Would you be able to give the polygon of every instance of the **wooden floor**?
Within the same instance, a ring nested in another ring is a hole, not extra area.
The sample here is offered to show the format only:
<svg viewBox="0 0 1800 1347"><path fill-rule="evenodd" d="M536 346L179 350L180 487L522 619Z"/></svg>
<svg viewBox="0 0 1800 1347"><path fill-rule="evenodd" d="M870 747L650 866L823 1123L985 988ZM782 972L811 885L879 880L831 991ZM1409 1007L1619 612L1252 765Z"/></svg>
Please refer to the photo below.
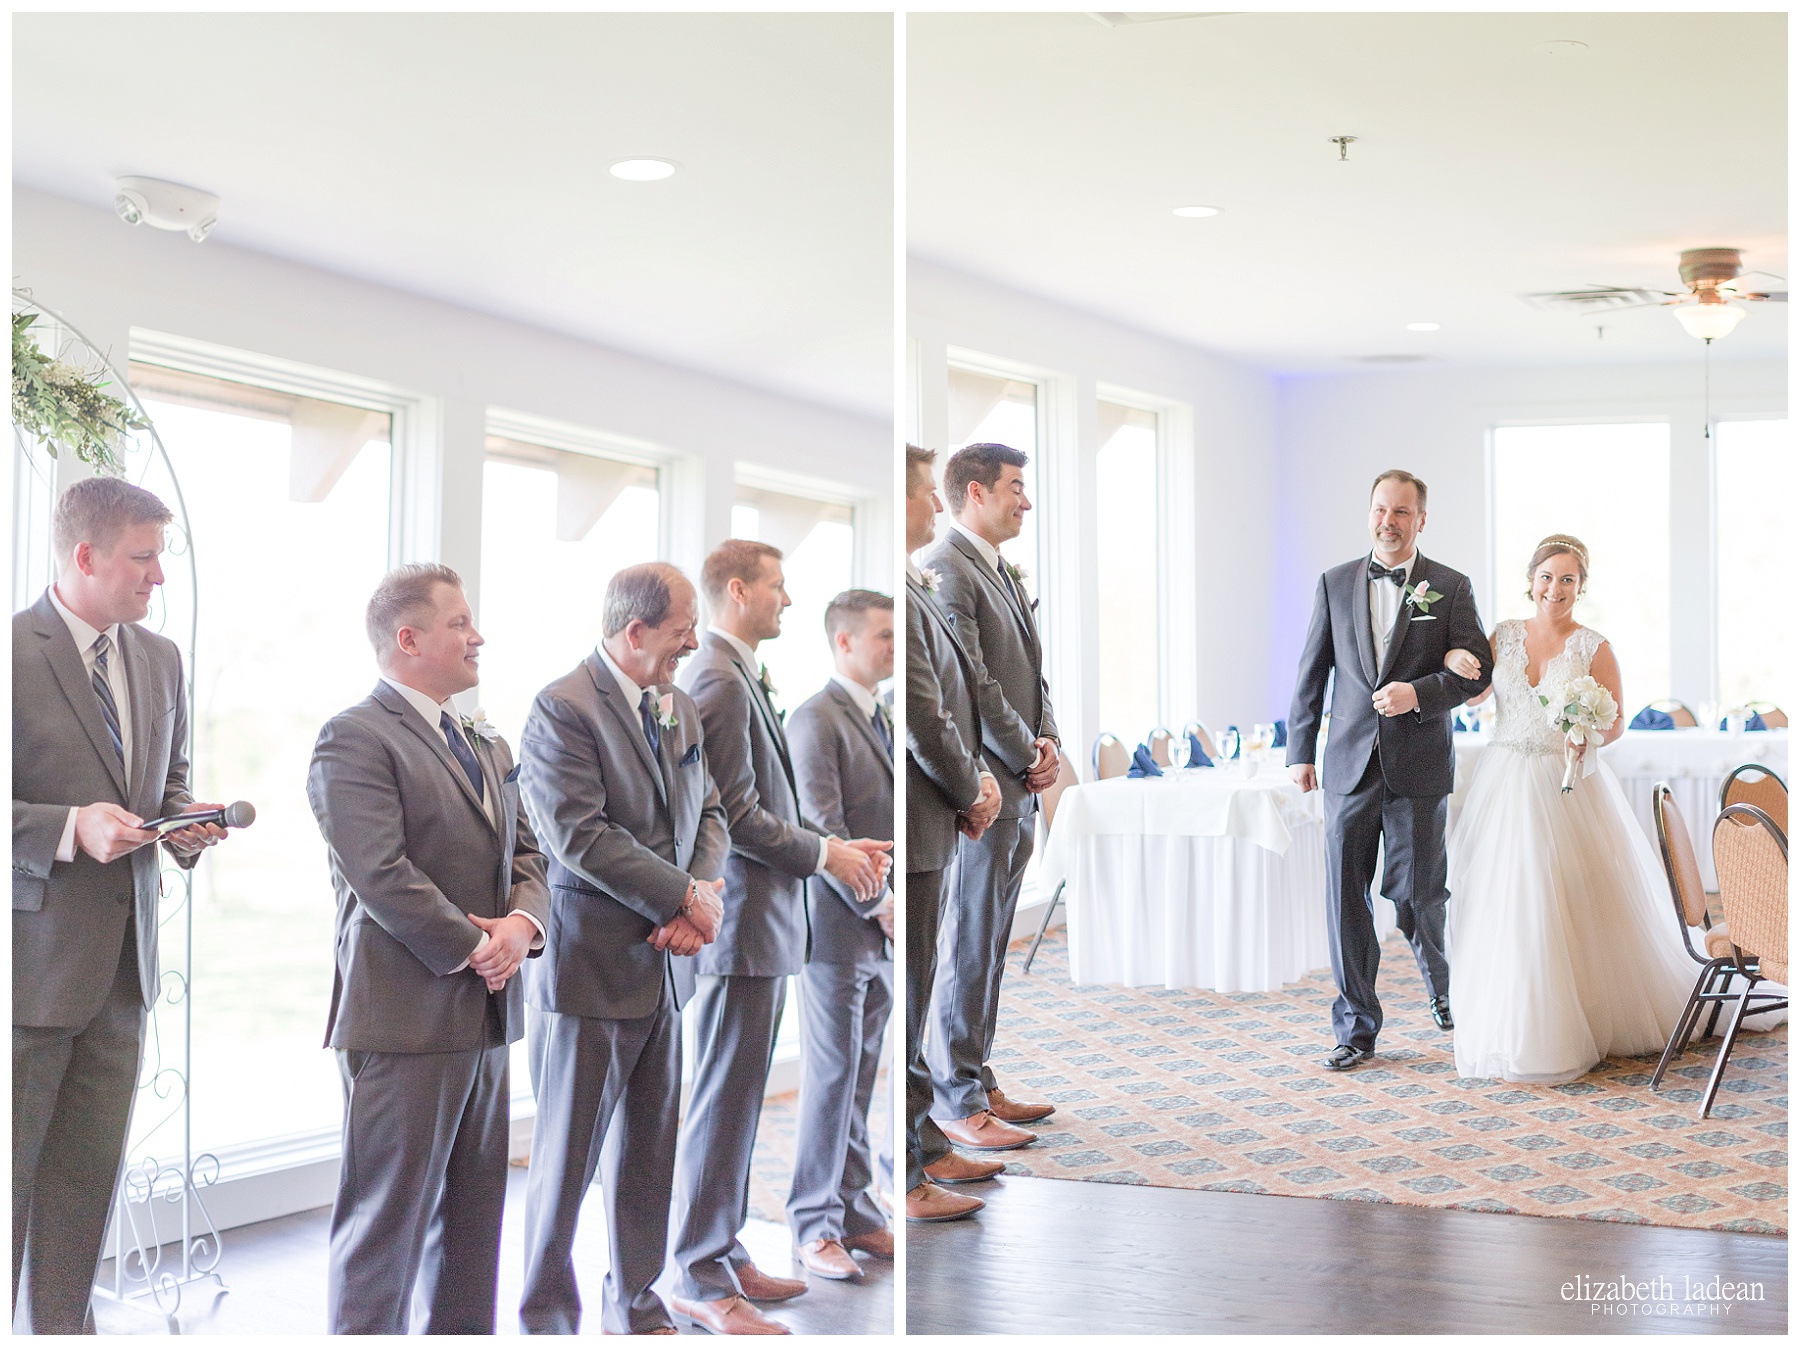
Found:
<svg viewBox="0 0 1800 1347"><path fill-rule="evenodd" d="M1783 1238L1366 1203L1012 1177L957 1189L984 1198L987 1208L963 1221L906 1228L907 1333L1407 1333L1786 1332L1788 1243ZM1688 1280L1761 1283L1765 1301L1733 1303L1720 1314L1609 1315L1562 1298L1562 1287L1580 1275L1598 1281L1666 1279L1679 1312Z"/></svg>
<svg viewBox="0 0 1800 1347"><path fill-rule="evenodd" d="M212 1282L185 1287L179 1318L183 1333L241 1335L325 1333L328 1208L224 1232L222 1272L231 1290L220 1295ZM809 1291L792 1301L761 1308L799 1334L891 1334L894 1330L894 1265L858 1257L867 1275L859 1285L809 1278ZM523 1265L522 1232L524 1170L511 1172L502 1234L499 1333L516 1334ZM605 1230L596 1189L591 1192L576 1239L574 1255L585 1308L582 1333L599 1334L598 1299L607 1264ZM760 1268L779 1275L803 1275L791 1265L791 1240L786 1227L753 1220L742 1238ZM146 1334L167 1332L167 1321L142 1309L96 1300L96 1322L102 1333ZM104 1276L111 1277L111 1262L103 1265Z"/></svg>

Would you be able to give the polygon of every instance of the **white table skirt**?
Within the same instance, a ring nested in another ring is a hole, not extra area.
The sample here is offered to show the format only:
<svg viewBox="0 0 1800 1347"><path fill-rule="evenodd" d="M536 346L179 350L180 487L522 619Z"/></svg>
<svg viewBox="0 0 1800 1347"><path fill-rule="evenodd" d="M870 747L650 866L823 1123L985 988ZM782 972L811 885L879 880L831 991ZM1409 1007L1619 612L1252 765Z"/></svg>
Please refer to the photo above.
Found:
<svg viewBox="0 0 1800 1347"><path fill-rule="evenodd" d="M1040 882L1049 889L1066 880L1071 977L1078 984L1191 987L1231 992L1270 991L1329 964L1321 796L1301 794L1279 763L1270 762L1252 779L1233 768L1175 772L1146 780L1117 779L1073 787L1063 795L1044 854ZM1394 928L1392 905L1377 901L1377 930L1382 936Z"/></svg>
<svg viewBox="0 0 1800 1347"><path fill-rule="evenodd" d="M1787 780L1787 731L1779 730L1733 734L1716 730L1689 729L1664 731L1627 731L1618 741L1602 750L1602 759L1616 775L1652 846L1657 843L1652 803L1656 782L1667 781L1692 835L1706 888L1718 888L1711 853L1711 830L1718 813L1718 799L1725 777L1738 765L1755 762ZM1489 742L1485 735L1463 734L1456 735L1456 792L1451 799L1451 816L1454 821L1477 758Z"/></svg>

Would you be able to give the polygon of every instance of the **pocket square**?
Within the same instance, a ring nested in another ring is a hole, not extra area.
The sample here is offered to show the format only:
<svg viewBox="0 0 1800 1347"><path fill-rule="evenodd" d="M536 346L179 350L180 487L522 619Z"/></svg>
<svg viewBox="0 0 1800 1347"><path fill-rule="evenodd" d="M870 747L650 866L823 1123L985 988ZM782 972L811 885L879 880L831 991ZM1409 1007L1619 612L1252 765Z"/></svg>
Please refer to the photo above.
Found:
<svg viewBox="0 0 1800 1347"><path fill-rule="evenodd" d="M685 768L700 761L700 744L693 744L687 751L678 765Z"/></svg>
<svg viewBox="0 0 1800 1347"><path fill-rule="evenodd" d="M1434 615L1417 615L1410 618L1409 621L1414 622L1428 622L1438 620Z"/></svg>
<svg viewBox="0 0 1800 1347"><path fill-rule="evenodd" d="M510 784L514 783L518 780L522 768L522 764L515 764L504 779L503 784Z"/></svg>

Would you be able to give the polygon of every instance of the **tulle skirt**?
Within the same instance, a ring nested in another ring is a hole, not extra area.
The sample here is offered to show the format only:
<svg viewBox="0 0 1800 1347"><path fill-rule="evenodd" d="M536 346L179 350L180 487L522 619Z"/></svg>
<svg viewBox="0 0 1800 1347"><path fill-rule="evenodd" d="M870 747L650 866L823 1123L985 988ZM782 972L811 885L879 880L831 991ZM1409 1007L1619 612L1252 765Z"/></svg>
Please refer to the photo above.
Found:
<svg viewBox="0 0 1800 1347"><path fill-rule="evenodd" d="M1562 755L1529 755L1496 745L1480 755L1453 836L1447 934L1456 1067L1460 1076L1540 1083L1567 1082L1587 1072L1603 1058L1661 1052L1700 970L1685 950L1664 871L1612 772L1603 764L1562 795Z"/></svg>

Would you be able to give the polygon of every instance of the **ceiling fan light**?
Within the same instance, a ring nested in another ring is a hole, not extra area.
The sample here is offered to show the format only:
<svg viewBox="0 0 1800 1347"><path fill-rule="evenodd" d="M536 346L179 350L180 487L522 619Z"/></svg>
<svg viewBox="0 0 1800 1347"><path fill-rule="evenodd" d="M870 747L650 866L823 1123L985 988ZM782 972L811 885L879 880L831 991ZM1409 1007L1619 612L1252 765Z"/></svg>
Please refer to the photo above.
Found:
<svg viewBox="0 0 1800 1347"><path fill-rule="evenodd" d="M1745 315L1745 310L1735 305L1724 303L1679 306L1671 310L1689 336L1708 341L1719 339L1729 335Z"/></svg>

